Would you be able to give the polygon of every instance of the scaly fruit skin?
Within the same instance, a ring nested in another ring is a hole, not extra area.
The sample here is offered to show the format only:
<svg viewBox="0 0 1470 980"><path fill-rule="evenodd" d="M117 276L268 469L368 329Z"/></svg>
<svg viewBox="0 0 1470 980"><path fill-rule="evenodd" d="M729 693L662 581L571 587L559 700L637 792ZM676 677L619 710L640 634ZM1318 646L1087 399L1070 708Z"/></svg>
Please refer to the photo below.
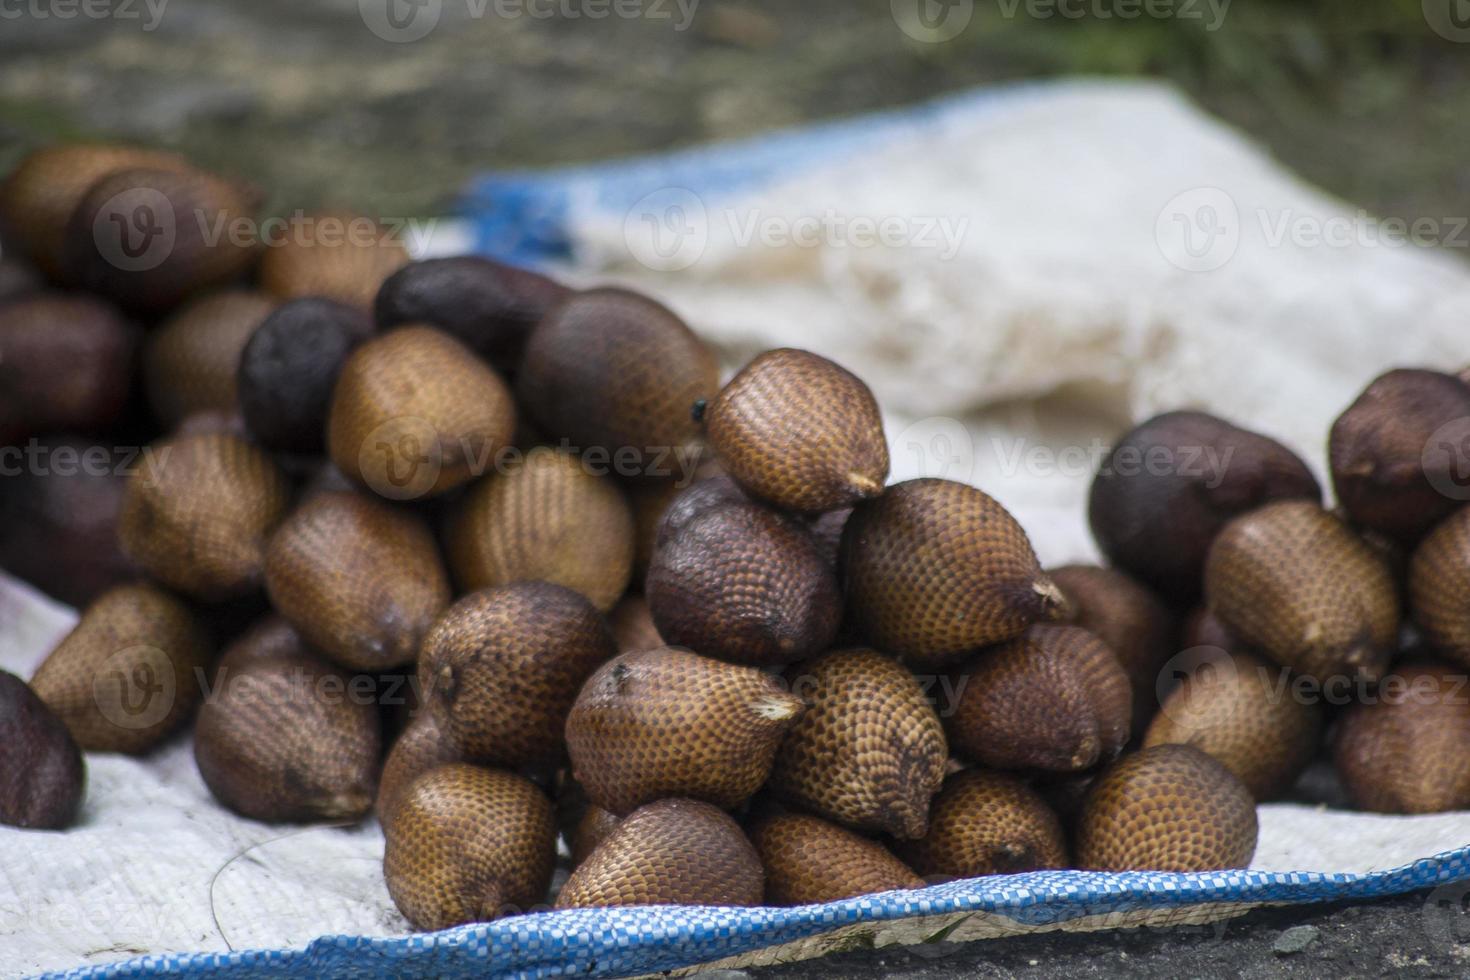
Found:
<svg viewBox="0 0 1470 980"><path fill-rule="evenodd" d="M571 842L571 859L573 868L580 866L620 824L624 818L619 817L600 807L589 804L578 821Z"/></svg>
<svg viewBox="0 0 1470 980"><path fill-rule="evenodd" d="M306 235L291 234L270 243L261 260L259 274L262 288L283 300L312 296L326 298L371 313L376 296L387 278L409 262L408 250L386 227L371 219L347 213L322 213L305 216Z"/></svg>
<svg viewBox="0 0 1470 980"><path fill-rule="evenodd" d="M470 762L440 728L433 715L426 711L420 711L412 719L389 751L379 780L375 810L380 822L386 824L404 790L420 775L445 764Z"/></svg>
<svg viewBox="0 0 1470 980"><path fill-rule="evenodd" d="M253 334L276 306L276 301L263 293L241 289L232 289L209 294L188 304L148 336L143 359L143 375L152 413L166 426L175 426L194 413L215 410L228 413L236 409L237 387L236 379L241 355Z"/></svg>
<svg viewBox="0 0 1470 980"><path fill-rule="evenodd" d="M819 552L808 530L797 522L753 503L715 506L684 524L655 551L645 588L650 610L661 635L674 645L689 647L706 655L753 666L774 666L813 656L831 645L841 621L842 598L835 573Z"/></svg>
<svg viewBox="0 0 1470 980"><path fill-rule="evenodd" d="M1354 705L1345 713L1337 731L1334 749L1336 768L1350 797L1359 808L1375 812L1414 814L1446 812L1470 808L1470 687L1465 682L1465 669L1436 661L1403 665L1380 684L1377 701Z"/></svg>
<svg viewBox="0 0 1470 980"><path fill-rule="evenodd" d="M211 694L201 707L194 731L194 754L200 773L216 800L245 817L272 822L360 819L372 808L380 759L380 719L371 691L312 652L286 621L272 616L242 637L219 661Z"/></svg>
<svg viewBox="0 0 1470 980"><path fill-rule="evenodd" d="M878 405L871 391L859 378L824 357L797 349L776 349L757 356L724 387L705 413L709 441L724 468L749 494L780 509L813 514L845 508L881 494L889 471L889 453Z"/></svg>
<svg viewBox="0 0 1470 980"><path fill-rule="evenodd" d="M1076 772L1116 758L1128 741L1132 713L1131 682L1110 649L1092 633L1077 627L1044 624L1032 627L1026 634L996 648L981 652L955 683L959 703L945 723L955 750L990 768Z"/></svg>
<svg viewBox="0 0 1470 980"><path fill-rule="evenodd" d="M672 497L657 524L653 554L676 538L685 526L709 512L733 504L750 504L751 500L727 474L720 472L698 480Z"/></svg>
<svg viewBox="0 0 1470 980"><path fill-rule="evenodd" d="M598 669L583 687L567 719L566 736L575 776L591 802L619 815L664 797L687 796L730 809L744 802L766 781L778 744L804 708L802 701L784 690L777 680L756 669L728 664L672 647L622 654Z"/></svg>
<svg viewBox="0 0 1470 980"><path fill-rule="evenodd" d="M594 472L576 455L540 446L470 488L448 516L445 535L451 569L461 590L471 591L527 579L541 579L581 592L605 613L623 596L630 578L634 554L633 519L625 497L610 479Z"/></svg>
<svg viewBox="0 0 1470 980"><path fill-rule="evenodd" d="M1470 602L1465 601L1470 592L1470 507L1463 507L1438 525L1416 548L1411 559L1408 580L1409 605L1412 618L1437 653L1465 668L1470 668Z"/></svg>
<svg viewBox="0 0 1470 980"><path fill-rule="evenodd" d="M1288 790L1318 752L1323 722L1319 709L1294 697L1289 684L1280 684L1282 669L1245 652L1235 652L1185 677L1181 685L1168 697L1144 736L1143 747L1173 743L1193 745L1225 764L1260 801L1269 800Z"/></svg>
<svg viewBox="0 0 1470 980"><path fill-rule="evenodd" d="M892 659L871 649L836 650L788 670L792 691L811 705L779 747L769 786L783 800L855 829L886 832L901 838L918 838L927 831L930 799L938 791L945 774L948 751L942 724L915 677Z"/></svg>
<svg viewBox="0 0 1470 980"><path fill-rule="evenodd" d="M428 932L529 911L545 902L555 864L556 824L552 802L529 780L509 772L464 764L447 764L423 774L406 787L385 824L384 872L390 894L400 911L416 929Z"/></svg>
<svg viewBox="0 0 1470 980"><path fill-rule="evenodd" d="M1000 504L976 488L942 479L920 479L892 486L881 498L858 505L843 531L842 560L851 617L870 643L922 667L937 667L959 660L979 648L1019 636L1032 623L1055 616L1063 598L1053 583L1043 574L1024 530Z"/></svg>
<svg viewBox="0 0 1470 980"><path fill-rule="evenodd" d="M1378 555L1338 519L1310 501L1276 501L1237 519L1223 529L1212 546L1206 568L1206 592L1210 607L1227 629L1280 664L1320 682L1343 676L1375 681L1388 666L1399 631L1399 598L1390 570Z"/></svg>
<svg viewBox="0 0 1470 980"><path fill-rule="evenodd" d="M14 827L59 830L74 823L85 790L85 766L80 751L65 725L23 681L8 672L0 671L0 770L6 774L0 789L0 823Z"/></svg>
<svg viewBox="0 0 1470 980"><path fill-rule="evenodd" d="M982 769L967 769L950 776L932 803L929 832L921 839L906 844L900 851L918 873L934 878L966 878L1064 868L1068 861L1065 832L1057 816L1042 797L1013 775Z"/></svg>
<svg viewBox="0 0 1470 980"><path fill-rule="evenodd" d="M190 716L202 698L202 679L211 654L206 637L190 611L181 602L151 585L122 585L103 594L83 612L78 624L42 662L31 682L32 689L63 721L82 750L139 754L154 748Z"/></svg>
<svg viewBox="0 0 1470 980"><path fill-rule="evenodd" d="M880 844L827 821L800 814L780 814L757 822L750 835L766 873L765 903L772 905L787 906L823 903L880 892L924 887L924 881Z"/></svg>
<svg viewBox="0 0 1470 980"><path fill-rule="evenodd" d="M1190 745L1159 745L1125 757L1103 773L1089 793L1078 821L1076 844L1077 866L1090 870L1119 871L1144 870L1194 872L1248 867L1255 850L1258 830L1255 802L1247 788L1221 763Z"/></svg>
<svg viewBox="0 0 1470 980"><path fill-rule="evenodd" d="M649 905L753 906L762 902L764 875L758 855L734 820L716 807L696 800L675 798L656 801L631 812L572 874L557 897L557 909Z"/></svg>
<svg viewBox="0 0 1470 980"><path fill-rule="evenodd" d="M1436 488L1454 485L1454 472L1459 459L1459 444L1448 439L1434 440L1435 433L1445 425L1470 417L1470 388L1453 375L1431 370L1397 369L1377 377L1333 424L1328 445L1334 488L1352 523L1410 545L1462 503Z"/></svg>
<svg viewBox="0 0 1470 980"><path fill-rule="evenodd" d="M513 768L554 761L563 748L567 716L583 683L596 668L617 654L616 641L600 613L579 593L549 582L525 581L466 595L441 615L424 639L418 661L419 682L428 708L464 755L485 763Z"/></svg>
<svg viewBox="0 0 1470 980"><path fill-rule="evenodd" d="M416 516L356 493L322 492L302 503L270 540L265 569L266 588L273 605L314 646L338 664L356 671L387 670L414 662L422 638L451 600L450 586L429 528Z"/></svg>
<svg viewBox="0 0 1470 980"><path fill-rule="evenodd" d="M1320 503L1321 487L1301 459L1278 442L1204 413L1183 411L1163 414L1144 422L1123 436L1102 464L1090 491L1089 519L1093 534L1109 561L1178 603L1188 603L1200 594L1202 568L1214 537L1230 519L1276 499L1301 498Z"/></svg>
<svg viewBox="0 0 1470 980"><path fill-rule="evenodd" d="M599 449L616 455L621 451L644 476L659 476L650 469L671 466L667 453L692 453L700 445L700 430L692 414L695 403L712 398L718 388L718 367L712 352L677 316L653 300L625 290L605 288L573 294L546 314L529 337L516 391L532 418L553 439L567 439L576 450Z"/></svg>

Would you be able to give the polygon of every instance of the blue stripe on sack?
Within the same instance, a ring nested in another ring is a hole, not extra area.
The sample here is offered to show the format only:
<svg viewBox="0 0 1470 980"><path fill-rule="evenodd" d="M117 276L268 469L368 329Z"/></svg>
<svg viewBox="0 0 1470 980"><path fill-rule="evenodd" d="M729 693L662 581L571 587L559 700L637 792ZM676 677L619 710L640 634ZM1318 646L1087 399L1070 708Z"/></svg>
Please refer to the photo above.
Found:
<svg viewBox="0 0 1470 980"><path fill-rule="evenodd" d="M406 938L322 937L303 950L259 950L228 953L153 956L51 976L76 980L163 976L248 978L289 976L339 978L403 976L542 978L566 976L617 977L686 967L818 935L843 926L963 912L998 913L1028 925L1046 925L1086 916L1226 903L1307 903L1383 897L1470 879L1469 846L1393 870L1364 875L1236 871L1190 874L1055 871L957 881L912 892L897 892L802 908L720 908L664 907L546 912Z"/></svg>

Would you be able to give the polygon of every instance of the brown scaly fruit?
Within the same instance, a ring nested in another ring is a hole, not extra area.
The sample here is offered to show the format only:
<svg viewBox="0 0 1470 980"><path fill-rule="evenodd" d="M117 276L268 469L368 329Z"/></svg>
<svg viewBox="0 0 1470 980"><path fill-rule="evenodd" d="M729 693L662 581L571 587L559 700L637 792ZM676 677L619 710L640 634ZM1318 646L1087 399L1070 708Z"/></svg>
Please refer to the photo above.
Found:
<svg viewBox="0 0 1470 980"><path fill-rule="evenodd" d="M783 689L776 679L753 668L732 665L677 649L663 648L622 654L602 666L586 681L567 719L566 737L575 777L592 803L619 815L663 797L688 796L731 809L747 800L766 780L779 742L802 712L803 702Z"/></svg>
<svg viewBox="0 0 1470 980"><path fill-rule="evenodd" d="M1470 507L1463 507L1436 527L1416 548L1411 559L1408 580L1409 605L1412 617L1426 639L1438 653L1463 667L1470 668L1470 605L1464 598L1470 594Z"/></svg>
<svg viewBox="0 0 1470 980"><path fill-rule="evenodd" d="M726 471L751 495L784 510L817 513L846 508L881 494L890 469L888 448L876 399L862 380L826 358L803 350L777 349L758 355L725 386L705 413L709 441Z"/></svg>
<svg viewBox="0 0 1470 980"><path fill-rule="evenodd" d="M265 562L265 585L273 605L311 644L340 665L356 671L381 671L413 663L424 635L451 601L451 589L430 530L417 516L355 493L323 492L303 502L272 536Z"/></svg>
<svg viewBox="0 0 1470 980"><path fill-rule="evenodd" d="M376 295L386 279L409 262L408 250L390 229L372 219L354 214L325 212L301 216L302 234L290 234L270 243L261 260L259 273L262 288L283 300L312 296L333 300L371 313Z"/></svg>
<svg viewBox="0 0 1470 980"><path fill-rule="evenodd" d="M1063 620L1095 634L1113 653L1129 677L1133 693L1133 732L1140 735L1158 706L1156 690L1158 674L1174 652L1176 621L1171 611L1153 592L1123 571L1086 565L1071 565L1049 570L1047 574L1066 598Z"/></svg>
<svg viewBox="0 0 1470 980"><path fill-rule="evenodd" d="M966 878L1064 868L1068 861L1065 832L1057 816L1039 794L1013 775L981 769L967 769L950 776L931 805L930 829L925 836L902 847L901 853L919 873L931 878Z"/></svg>
<svg viewBox="0 0 1470 980"><path fill-rule="evenodd" d="M86 774L82 755L65 725L23 681L8 672L0 671L0 770L6 774L0 785L0 823L14 827L56 830L65 829L75 821L84 793Z"/></svg>
<svg viewBox="0 0 1470 980"><path fill-rule="evenodd" d="M210 294L190 303L148 336L143 359L143 373L149 403L157 420L172 428L194 413L211 410L228 412L236 409L236 377L242 353L252 335L275 307L275 301L261 292L237 289Z"/></svg>
<svg viewBox="0 0 1470 980"><path fill-rule="evenodd" d="M656 648L668 645L655 626L646 601L642 595L629 595L619 602L609 615L608 619L619 651L623 653Z"/></svg>
<svg viewBox="0 0 1470 980"><path fill-rule="evenodd" d="M587 805L576 825L571 842L571 859L573 868L580 866L620 824L624 819L594 805Z"/></svg>
<svg viewBox="0 0 1470 980"><path fill-rule="evenodd" d="M718 387L718 367L712 352L676 315L647 297L621 289L604 288L573 294L546 314L529 337L516 390L528 413L551 438L569 440L572 448L584 451L594 448L625 457L618 472L623 475L648 474L654 467L669 467L669 453L688 455L698 450L701 434L691 412L695 403L712 398Z"/></svg>
<svg viewBox="0 0 1470 980"><path fill-rule="evenodd" d="M665 516L676 502L719 472L712 462L701 463L689 476L682 474L673 478L626 480L623 484L634 518L635 552L632 585L640 589L645 580L663 528Z"/></svg>
<svg viewBox="0 0 1470 980"><path fill-rule="evenodd" d="M790 669L791 691L811 704L779 748L769 786L784 801L856 829L886 832L901 838L919 838L927 831L929 803L944 778L948 754L943 728L917 679L894 660L871 649L851 649L832 652Z"/></svg>
<svg viewBox="0 0 1470 980"><path fill-rule="evenodd" d="M975 649L1019 636L1032 623L1054 616L1062 604L1061 592L1042 572L1025 531L999 503L974 487L942 479L920 479L892 486L882 497L857 506L842 535L842 564L852 620L872 644L922 666L941 666L970 655Z"/></svg>
<svg viewBox="0 0 1470 980"><path fill-rule="evenodd" d="M1387 813L1440 813L1470 808L1470 691L1467 687L1464 668L1438 662L1405 663L1379 685L1377 700L1354 705L1346 711L1337 730L1334 751L1337 772L1354 803L1364 810Z"/></svg>
<svg viewBox="0 0 1470 980"><path fill-rule="evenodd" d="M1334 488L1352 523L1411 544L1462 503L1438 488L1453 485L1461 450L1458 438L1435 438L1437 432L1449 424L1470 418L1470 388L1453 375L1431 370L1397 369L1377 377L1333 424L1328 445Z"/></svg>
<svg viewBox="0 0 1470 980"><path fill-rule="evenodd" d="M450 565L461 590L472 591L525 579L542 579L585 594L601 611L609 611L625 592L631 573L634 549L632 516L626 500L610 478L596 474L575 455L540 446L470 488L449 514L445 535Z"/></svg>
<svg viewBox="0 0 1470 980"><path fill-rule="evenodd" d="M1248 867L1255 850L1258 830L1255 802L1249 790L1221 763L1196 748L1185 745L1158 745L1120 759L1099 778L1088 795L1078 822L1076 845L1077 866L1089 870L1198 872Z"/></svg>
<svg viewBox="0 0 1470 980"><path fill-rule="evenodd" d="M389 892L399 910L417 930L434 931L532 910L545 902L554 866L556 846L555 814L551 802L531 781L513 773L464 764L448 764L419 776L405 789L385 824L384 873Z"/></svg>
<svg viewBox="0 0 1470 980"><path fill-rule="evenodd" d="M1222 655L1187 675L1165 702L1145 734L1144 747L1174 743L1193 745L1225 764L1259 800L1269 800L1288 790L1315 756L1321 743L1322 717L1317 707L1294 697L1290 686L1285 684L1281 669L1243 651Z"/></svg>
<svg viewBox="0 0 1470 980"><path fill-rule="evenodd" d="M645 805L627 816L572 874L558 895L556 908L602 907L656 905L756 906L763 900L764 875L758 855L734 820L712 805L691 799L665 799Z"/></svg>
<svg viewBox="0 0 1470 980"><path fill-rule="evenodd" d="M426 711L419 711L395 742L386 759L378 785L375 809L380 822L385 824L403 792L417 777L430 770L451 763L469 762L441 729L433 715Z"/></svg>
<svg viewBox="0 0 1470 980"><path fill-rule="evenodd" d="M841 621L842 600L836 574L817 549L809 531L798 522L752 502L714 507L684 524L656 549L645 586L650 611L661 635L673 644L736 663L763 666L784 664L815 655L831 645Z"/></svg>
<svg viewBox="0 0 1470 980"><path fill-rule="evenodd" d="M1386 669L1399 633L1399 600L1392 576L1384 560L1340 521L1313 502L1278 501L1236 519L1221 531L1210 551L1205 576L1207 598L1216 617L1240 640L1286 667L1320 682L1343 675L1373 681Z"/></svg>
<svg viewBox="0 0 1470 980"><path fill-rule="evenodd" d="M188 718L202 699L204 672L211 655L206 636L189 609L173 597L150 585L132 584L110 589L83 612L77 625L42 662L31 682L32 689L63 722L82 750L139 754L154 748Z"/></svg>
<svg viewBox="0 0 1470 980"><path fill-rule="evenodd" d="M270 617L246 633L222 657L216 669L213 688L199 711L194 733L194 757L203 780L217 800L240 815L272 823L359 819L373 807L380 757L380 721L372 683L359 683L312 652L293 628L279 617Z"/></svg>
<svg viewBox="0 0 1470 980"><path fill-rule="evenodd" d="M1116 758L1128 742L1132 712L1131 683L1113 654L1094 634L1077 627L1044 624L1032 627L1024 636L979 654L955 682L958 701L945 726L955 750L985 766L1003 769L1037 769L1056 772L1082 771Z"/></svg>
<svg viewBox="0 0 1470 980"><path fill-rule="evenodd" d="M823 903L882 892L924 887L924 881L882 845L826 820L799 814L780 814L758 821L750 835L766 874L765 902L770 905L789 906Z"/></svg>
<svg viewBox="0 0 1470 980"><path fill-rule="evenodd" d="M582 685L596 668L617 654L616 641L599 611L581 594L547 581L525 581L476 592L459 600L439 617L424 639L418 661L419 682L428 710L464 755L489 764L515 768L555 761L564 746L566 719Z"/></svg>
<svg viewBox="0 0 1470 980"><path fill-rule="evenodd" d="M267 539L288 511L291 484L268 454L238 437L215 432L176 436L154 444L142 467L129 476L119 519L119 539L125 554L149 575L169 587L208 602L245 595L261 586Z"/></svg>
<svg viewBox="0 0 1470 980"><path fill-rule="evenodd" d="M1202 412L1170 412L1148 420L1124 435L1104 459L1090 491L1089 519L1094 537L1110 562L1176 602L1188 603L1199 595L1205 558L1216 534L1230 519L1276 499L1299 498L1320 503L1321 487L1300 458L1278 442Z"/></svg>
<svg viewBox="0 0 1470 980"><path fill-rule="evenodd" d="M710 512L732 504L750 505L751 500L727 474L718 472L692 483L672 496L657 524L653 545L654 553L675 538L686 525Z"/></svg>

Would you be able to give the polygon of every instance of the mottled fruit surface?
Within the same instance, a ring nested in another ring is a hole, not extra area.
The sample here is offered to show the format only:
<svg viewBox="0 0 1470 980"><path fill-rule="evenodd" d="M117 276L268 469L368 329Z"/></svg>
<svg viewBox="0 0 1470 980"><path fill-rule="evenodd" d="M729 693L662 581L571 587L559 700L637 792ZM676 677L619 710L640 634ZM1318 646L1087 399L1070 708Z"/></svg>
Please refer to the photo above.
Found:
<svg viewBox="0 0 1470 980"><path fill-rule="evenodd" d="M751 838L766 872L765 902L772 905L800 905L822 903L874 893L923 887L925 882L881 844L828 821L800 814L782 814L759 821L751 830Z"/></svg>
<svg viewBox="0 0 1470 980"><path fill-rule="evenodd" d="M0 783L0 823L16 827L59 830L71 825L75 820L83 798L86 772L81 752L64 724L20 678L0 670L0 771L6 775Z"/></svg>
<svg viewBox="0 0 1470 980"><path fill-rule="evenodd" d="M459 762L469 762L441 729L432 714L421 710L412 719L394 743L386 758L378 785L375 810L380 821L386 824L404 790L420 775L442 765Z"/></svg>
<svg viewBox="0 0 1470 980"><path fill-rule="evenodd" d="M1438 653L1465 668L1470 668L1470 507L1464 507L1442 522L1418 545L1411 558L1408 579L1409 608L1414 622Z"/></svg>
<svg viewBox="0 0 1470 980"><path fill-rule="evenodd" d="M907 844L901 851L917 872L932 878L964 878L1067 867L1066 837L1061 822L1043 798L1014 775L981 769L967 769L950 776L932 803L930 827L925 837Z"/></svg>

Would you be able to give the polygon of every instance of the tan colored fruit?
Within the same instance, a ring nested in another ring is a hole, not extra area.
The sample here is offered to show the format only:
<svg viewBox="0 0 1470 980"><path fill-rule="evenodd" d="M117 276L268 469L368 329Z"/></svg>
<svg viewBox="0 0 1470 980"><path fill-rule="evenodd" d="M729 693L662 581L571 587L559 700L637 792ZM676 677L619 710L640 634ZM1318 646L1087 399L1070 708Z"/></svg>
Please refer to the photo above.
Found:
<svg viewBox="0 0 1470 980"><path fill-rule="evenodd" d="M1438 653L1463 667L1470 668L1470 573L1470 507L1462 507L1430 532L1413 552L1408 579L1409 606L1412 617L1426 639Z"/></svg>
<svg viewBox="0 0 1470 980"><path fill-rule="evenodd" d="M950 776L932 803L929 833L905 846L901 852L918 872L928 877L965 878L1067 867L1066 836L1058 817L1041 797L1013 775L981 769L967 769Z"/></svg>
<svg viewBox="0 0 1470 980"><path fill-rule="evenodd" d="M496 373L453 338L429 327L404 327L361 344L348 358L335 385L328 423L327 444L330 457L343 473L383 497L403 501L443 493L490 469L515 435L516 410L509 390Z"/></svg>
<svg viewBox="0 0 1470 980"><path fill-rule="evenodd" d="M597 667L617 654L616 641L602 616L583 595L561 586L540 581L525 581L473 593L459 600L439 617L424 639L418 660L419 682L427 707L454 744L467 756L485 763L514 768L555 761L564 746L566 719L582 685Z"/></svg>
<svg viewBox="0 0 1470 980"><path fill-rule="evenodd" d="M1254 801L1248 789L1222 764L1195 747L1184 745L1158 745L1125 757L1108 769L1091 789L1078 822L1076 845L1077 866L1090 870L1120 871L1141 870L1196 872L1248 867L1256 848L1258 827Z"/></svg>
<svg viewBox="0 0 1470 980"><path fill-rule="evenodd" d="M609 623L618 646L618 651L622 653L658 648L667 645L654 624L645 599L640 595L629 595L619 602L609 615Z"/></svg>
<svg viewBox="0 0 1470 980"><path fill-rule="evenodd" d="M556 908L601 907L652 905L758 906L762 901L764 876L758 855L733 819L712 805L690 799L665 799L643 806L626 817L572 874L557 897Z"/></svg>
<svg viewBox="0 0 1470 980"><path fill-rule="evenodd" d="M420 711L415 715L395 742L386 759L378 786L375 808L379 821L385 824L403 792L417 777L430 770L449 763L469 762L447 736L443 733L433 715L426 711Z"/></svg>
<svg viewBox="0 0 1470 980"><path fill-rule="evenodd" d="M267 539L286 514L290 497L290 481L266 453L236 436L219 433L174 436L154 444L141 467L129 476L119 518L119 539L125 554L149 575L172 588L209 602L245 595L261 586Z"/></svg>
<svg viewBox="0 0 1470 980"><path fill-rule="evenodd" d="M943 728L918 681L896 661L870 649L837 650L790 669L791 690L811 704L779 748L769 786L779 798L855 829L886 832L902 838L918 838L927 831L929 803L944 778L948 754Z"/></svg>
<svg viewBox="0 0 1470 980"><path fill-rule="evenodd" d="M539 446L472 487L451 511L446 534L449 562L461 590L473 591L526 579L539 579L562 585L584 594L603 612L610 610L625 592L631 572L634 548L632 515L625 499L613 481L590 470L576 455Z"/></svg>
<svg viewBox="0 0 1470 980"><path fill-rule="evenodd" d="M799 814L781 814L759 821L750 834L766 874L765 902L770 905L787 906L823 903L887 891L923 888L925 882L881 844L825 820Z"/></svg>
<svg viewBox="0 0 1470 980"><path fill-rule="evenodd" d="M392 231L373 219L348 213L326 213L305 214L301 234L289 234L269 244L260 262L260 279L263 289L284 300L313 296L334 300L370 313L379 290L387 278L410 261L407 249Z"/></svg>
<svg viewBox="0 0 1470 980"><path fill-rule="evenodd" d="M464 764L448 764L421 775L406 788L385 824L384 876L395 905L416 929L429 931L531 911L546 900L555 861L556 827L552 803L532 782L513 773Z"/></svg>
<svg viewBox="0 0 1470 980"><path fill-rule="evenodd" d="M592 803L619 815L663 797L688 796L731 809L747 800L767 779L778 743L804 709L801 700L786 692L776 679L752 668L731 665L672 647L622 654L599 668L581 689L567 721L566 737L575 777Z"/></svg>
<svg viewBox="0 0 1470 980"><path fill-rule="evenodd" d="M143 361L145 386L154 415L166 426L174 426L196 412L215 410L228 412L236 410L236 375L242 352L254 332L276 306L275 300L262 293L238 289L210 294L188 304L156 330L149 334Z"/></svg>
<svg viewBox="0 0 1470 980"><path fill-rule="evenodd" d="M1321 741L1322 717L1316 706L1296 698L1281 669L1245 652L1230 653L1189 674L1165 702L1145 734L1144 747L1173 743L1193 745L1225 764L1247 787L1258 800L1268 800L1288 790L1317 753Z"/></svg>
<svg viewBox="0 0 1470 980"><path fill-rule="evenodd" d="M878 405L872 393L860 379L826 358L803 350L781 349L764 352L745 366L721 391L705 413L709 441L726 471L751 495L781 509L810 513L841 509L881 494L889 472L889 454Z"/></svg>
<svg viewBox="0 0 1470 980"><path fill-rule="evenodd" d="M279 617L271 617L250 630L222 657L216 669L213 687L200 710L194 732L194 755L202 778L218 801L242 816L265 821L356 820L372 808L380 759L380 722L372 683L347 676L310 650L292 627Z"/></svg>
<svg viewBox="0 0 1470 980"><path fill-rule="evenodd" d="M8 672L0 671L0 770L6 774L0 785L0 823L13 827L58 830L66 828L75 821L83 796L87 776L82 755L65 725L23 681Z"/></svg>
<svg viewBox="0 0 1470 980"><path fill-rule="evenodd" d="M153 586L134 583L108 590L83 612L77 625L47 656L30 682L33 690L63 721L82 750L139 754L154 748L190 716L202 698L204 672L211 654L203 631L183 603Z"/></svg>
<svg viewBox="0 0 1470 980"><path fill-rule="evenodd" d="M571 844L571 858L573 868L580 866L611 833L619 826L623 819L595 805L588 805L577 823Z"/></svg>
<svg viewBox="0 0 1470 980"><path fill-rule="evenodd" d="M414 662L424 635L450 602L451 590L431 532L417 516L355 493L323 492L301 503L270 540L265 569L266 588L274 606L309 642L340 665L359 672L387 670Z"/></svg>
<svg viewBox="0 0 1470 980"><path fill-rule="evenodd" d="M1343 675L1373 681L1387 668L1399 631L1399 600L1389 568L1378 555L1339 520L1310 501L1278 501L1236 519L1221 531L1210 551L1205 573L1206 593L1212 610L1227 629L1277 662L1320 682Z"/></svg>
<svg viewBox="0 0 1470 980"><path fill-rule="evenodd" d="M1000 504L974 487L941 479L921 479L895 485L880 498L857 506L843 533L842 560L851 617L873 645L923 666L938 666L956 661L982 647L1019 636L1032 623L1055 616L1063 600L1056 586L1043 574L1024 530Z"/></svg>
<svg viewBox="0 0 1470 980"><path fill-rule="evenodd" d="M1470 690L1463 668L1439 662L1407 663L1382 680L1375 700L1354 705L1345 712L1335 737L1335 760L1337 771L1352 801L1364 810L1387 813L1435 813L1470 809Z"/></svg>
<svg viewBox="0 0 1470 980"><path fill-rule="evenodd" d="M958 701L945 726L955 750L987 767L1003 769L1037 769L1056 772L1081 771L1116 758L1128 741L1132 711L1131 684L1113 654L1094 634L1077 627L1044 624L1032 627L1024 636L991 650L981 652L955 683Z"/></svg>

